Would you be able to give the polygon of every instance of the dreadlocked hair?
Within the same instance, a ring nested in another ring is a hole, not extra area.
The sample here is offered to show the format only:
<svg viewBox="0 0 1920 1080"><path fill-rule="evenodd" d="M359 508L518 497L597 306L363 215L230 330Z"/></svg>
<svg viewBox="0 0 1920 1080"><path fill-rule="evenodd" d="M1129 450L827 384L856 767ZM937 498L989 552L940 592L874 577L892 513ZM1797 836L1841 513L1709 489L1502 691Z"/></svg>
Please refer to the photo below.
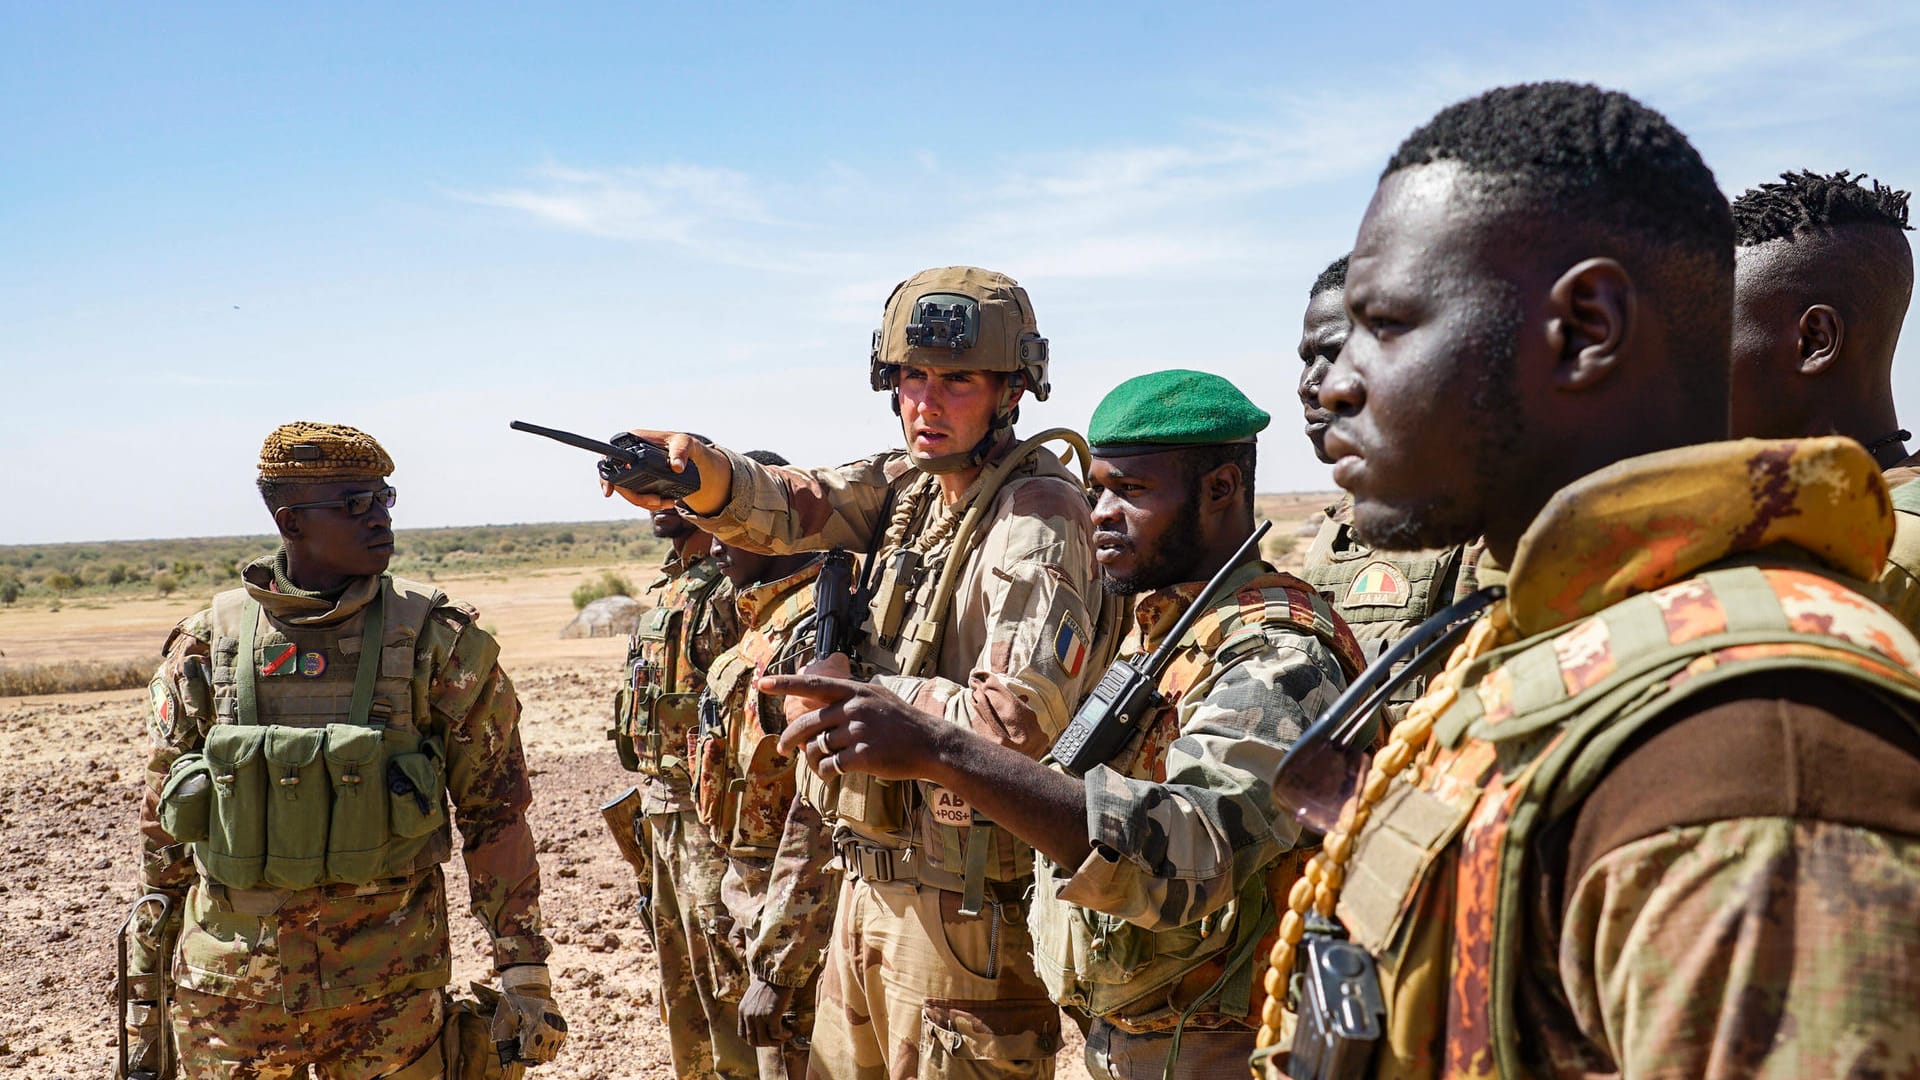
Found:
<svg viewBox="0 0 1920 1080"><path fill-rule="evenodd" d="M1731 205L1737 243L1743 247L1779 240L1789 240L1807 231L1854 225L1868 225L1910 231L1910 192L1898 190L1873 180L1870 187L1861 183L1868 175L1843 169L1828 176L1805 170L1782 173L1780 182L1764 183L1743 193Z"/></svg>
<svg viewBox="0 0 1920 1080"><path fill-rule="evenodd" d="M1350 253L1341 256L1328 265L1316 278L1311 287L1309 296L1310 300L1330 290L1344 290L1346 282Z"/></svg>

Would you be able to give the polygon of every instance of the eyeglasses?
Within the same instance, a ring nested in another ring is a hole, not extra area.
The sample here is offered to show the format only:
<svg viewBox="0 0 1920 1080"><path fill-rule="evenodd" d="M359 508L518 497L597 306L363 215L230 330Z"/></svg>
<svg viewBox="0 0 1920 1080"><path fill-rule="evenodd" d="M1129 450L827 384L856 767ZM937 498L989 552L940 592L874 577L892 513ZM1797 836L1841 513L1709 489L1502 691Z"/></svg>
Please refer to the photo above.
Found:
<svg viewBox="0 0 1920 1080"><path fill-rule="evenodd" d="M283 508L291 510L329 508L344 508L349 516L362 517L369 513L377 500L385 508L391 509L397 502L397 493L395 487L387 486L376 490L357 493L333 500L291 504Z"/></svg>

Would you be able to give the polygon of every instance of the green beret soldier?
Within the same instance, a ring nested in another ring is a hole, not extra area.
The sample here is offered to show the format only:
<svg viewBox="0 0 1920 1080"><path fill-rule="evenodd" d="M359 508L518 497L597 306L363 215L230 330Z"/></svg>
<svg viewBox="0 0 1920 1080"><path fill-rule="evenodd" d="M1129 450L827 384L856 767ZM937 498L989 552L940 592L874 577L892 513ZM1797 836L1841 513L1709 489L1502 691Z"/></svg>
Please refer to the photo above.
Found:
<svg viewBox="0 0 1920 1080"><path fill-rule="evenodd" d="M1274 803L1268 780L1305 726L1333 701L1362 663L1359 645L1323 598L1304 582L1253 558L1230 568L1222 588L1201 601L1204 584L1229 563L1254 530L1255 439L1270 419L1227 380L1207 373L1172 369L1129 380L1104 398L1091 421L1094 545L1109 603L1131 604L1120 655L1137 665L1159 648L1172 650L1152 705L1111 759L1071 776L1060 763L1040 764L963 730L936 726L881 688L811 676L767 680L769 692L794 694L820 710L789 727L781 746L804 751L815 768L930 780L1039 849L1031 929L1037 970L1055 1000L1086 1018L1088 1070L1095 1076L1143 1078L1236 1076L1253 1048L1264 992L1258 978L1262 943L1299 872L1298 828ZM1196 601L1204 604L1195 621L1172 641L1175 625Z"/></svg>
<svg viewBox="0 0 1920 1080"><path fill-rule="evenodd" d="M441 1077L451 961L441 865L454 851L451 823L458 822L474 912L488 932L502 993L488 1035L525 1063L550 1061L566 1034L548 983L535 848L525 816L532 795L517 730L519 702L474 611L433 588L385 573L393 552L391 459L375 439L349 426L301 422L278 427L262 446L258 485L282 539L279 550L244 567L242 588L224 592L173 630L151 687L150 752L141 822L143 891L166 898L166 917L141 924L129 968L136 1064L158 1065L170 1036L185 1077L279 1076L314 1069L321 1077Z"/></svg>
<svg viewBox="0 0 1920 1080"><path fill-rule="evenodd" d="M894 288L870 353L871 386L891 399L906 445L840 467L812 469L767 466L676 431L636 431L666 445L671 462L697 464L702 487L681 500L703 528L731 545L779 554L841 547L868 554L877 584L856 657L833 656L818 667L845 675L858 668L942 727L972 730L1020 755L1039 757L1066 724L1086 677L1097 607L1087 502L1081 483L1043 443L1060 431L1021 441L1012 432L1023 400L1048 397L1049 352L1025 290L1007 276L970 266L923 270ZM827 776L806 770L777 861L840 859L846 875L833 921L811 919L814 939L778 952L802 959L824 947L811 1071L838 1078L971 1075L990 1062L1006 1076L1050 1076L1059 1044L1059 1013L1034 972L1023 914L1032 850L956 794L937 785ZM808 961L775 968L756 955L751 987L742 1016L750 1028L780 1014L814 968ZM777 891L762 919L795 926L802 912L775 910ZM650 509L666 502L620 490L623 497ZM877 961L887 977L868 978Z"/></svg>

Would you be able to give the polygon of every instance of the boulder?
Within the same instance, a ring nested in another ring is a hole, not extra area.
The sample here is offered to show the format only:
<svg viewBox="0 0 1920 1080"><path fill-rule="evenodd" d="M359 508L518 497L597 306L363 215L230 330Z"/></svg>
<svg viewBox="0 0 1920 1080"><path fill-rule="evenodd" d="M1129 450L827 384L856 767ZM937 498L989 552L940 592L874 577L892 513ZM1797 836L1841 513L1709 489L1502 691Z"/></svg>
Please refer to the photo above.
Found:
<svg viewBox="0 0 1920 1080"><path fill-rule="evenodd" d="M595 600L582 609L559 633L562 639L627 636L635 630L645 606L638 601L623 595L614 595Z"/></svg>

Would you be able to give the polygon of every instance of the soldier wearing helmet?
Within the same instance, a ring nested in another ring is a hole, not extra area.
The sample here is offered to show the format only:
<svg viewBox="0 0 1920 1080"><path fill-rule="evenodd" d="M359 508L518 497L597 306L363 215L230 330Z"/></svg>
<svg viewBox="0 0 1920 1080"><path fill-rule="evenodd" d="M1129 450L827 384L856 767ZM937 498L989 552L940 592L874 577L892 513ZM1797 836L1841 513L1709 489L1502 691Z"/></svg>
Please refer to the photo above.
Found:
<svg viewBox="0 0 1920 1080"><path fill-rule="evenodd" d="M872 386L890 394L906 446L831 469L772 468L674 431L635 431L664 444L674 465L697 464L702 485L679 502L684 511L726 544L772 553L845 548L861 553L871 595L856 655L816 660L810 671L867 678L921 711L1038 758L1067 723L1093 658L1098 601L1088 505L1081 482L1042 443L1071 433L1054 432L1021 443L1012 432L1024 397L1048 397L1048 352L1025 290L1007 276L969 266L923 271L894 288L872 345ZM964 798L937 785L803 771L748 958L753 980L740 1009L754 1042L781 1041L793 991L820 970L812 1073L835 1077L1004 1075L1051 1076L1061 1015L1032 968L1024 898L1032 867L1032 849L978 815ZM814 916L832 902L814 883L818 868L837 857L845 871L831 925ZM623 498L650 509L668 503L622 490Z"/></svg>

